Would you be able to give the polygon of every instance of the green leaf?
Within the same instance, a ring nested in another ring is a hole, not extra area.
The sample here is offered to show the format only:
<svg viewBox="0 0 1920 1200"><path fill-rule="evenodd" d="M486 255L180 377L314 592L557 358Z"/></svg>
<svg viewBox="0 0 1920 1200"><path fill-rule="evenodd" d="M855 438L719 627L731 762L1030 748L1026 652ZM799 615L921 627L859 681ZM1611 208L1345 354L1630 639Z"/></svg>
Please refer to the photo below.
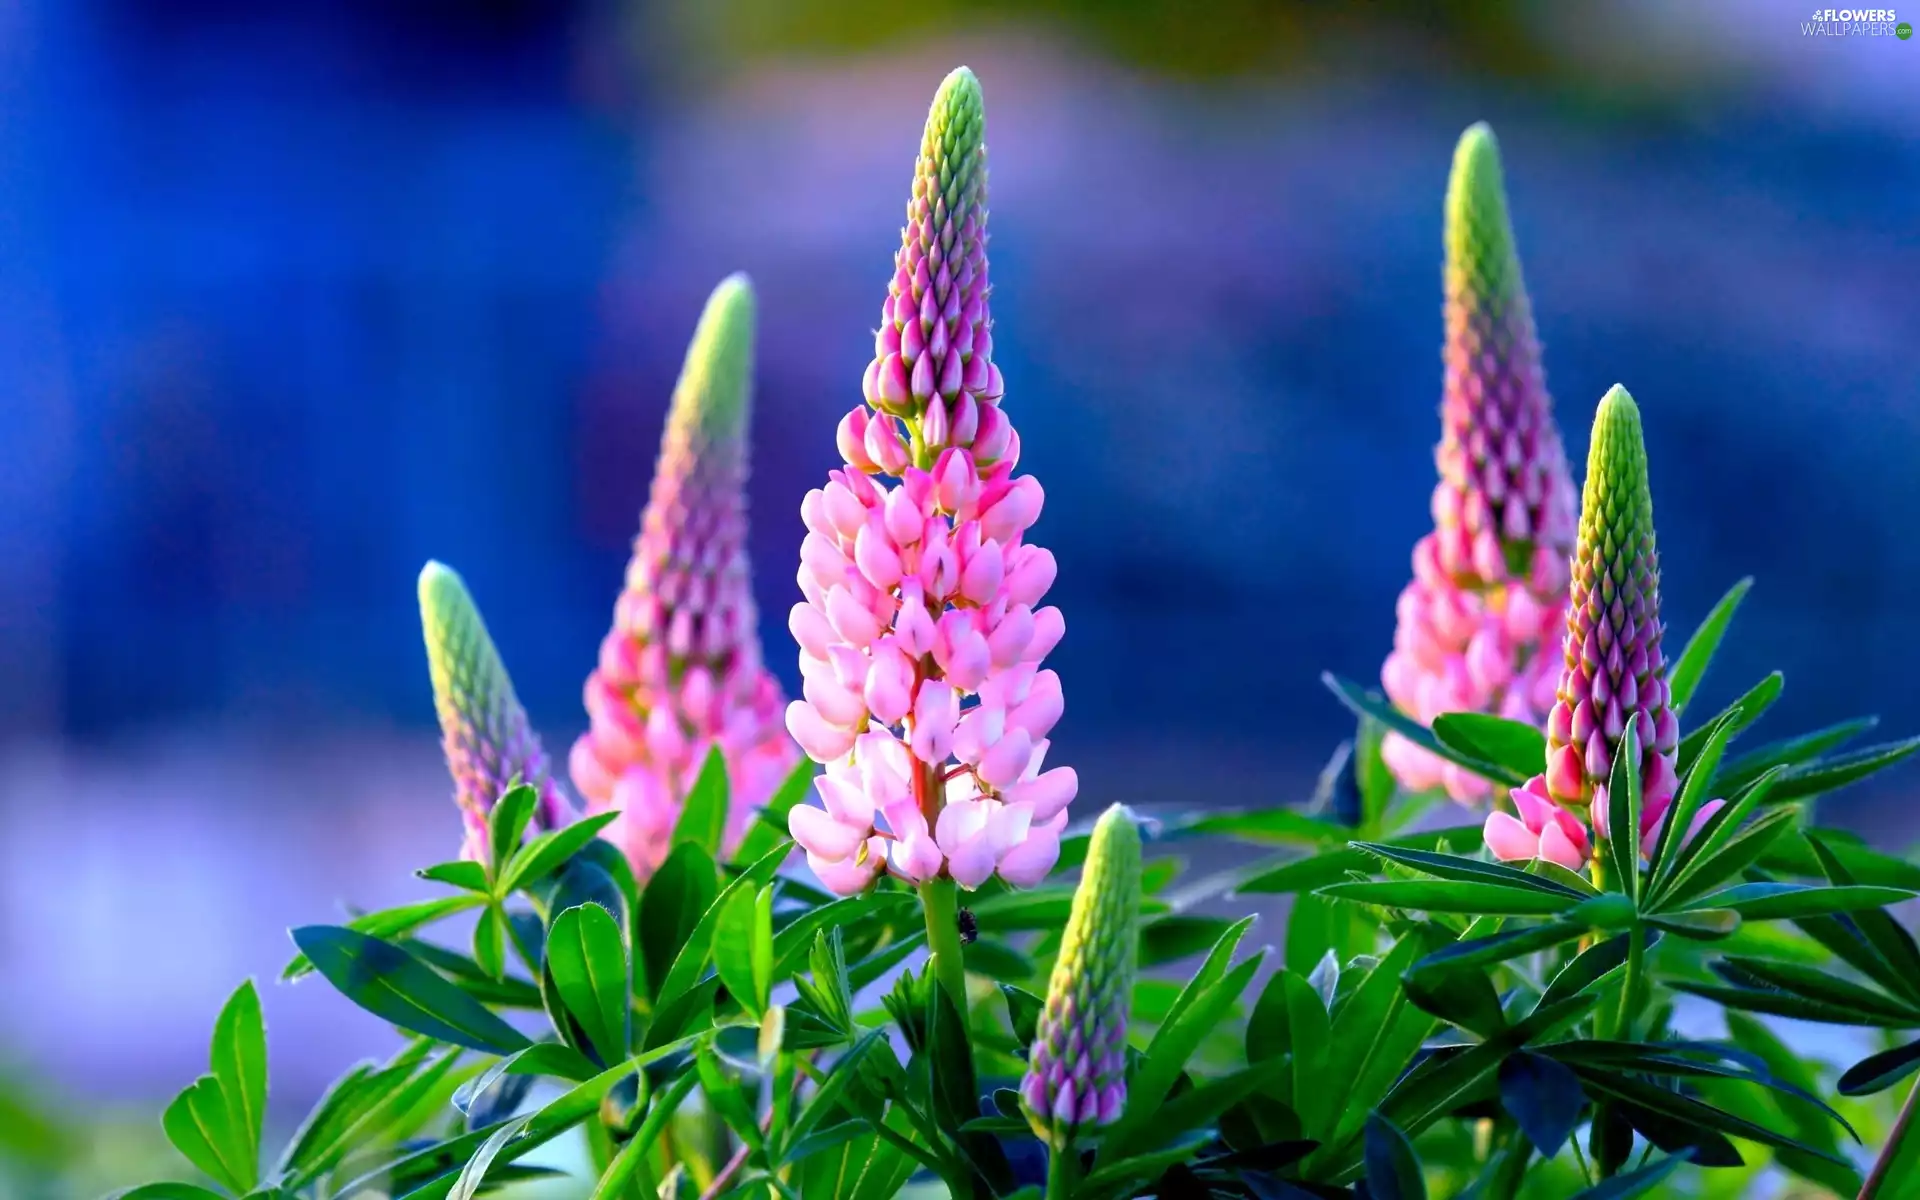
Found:
<svg viewBox="0 0 1920 1200"><path fill-rule="evenodd" d="M694 929L719 893L718 871L710 854L697 843L684 842L674 846L651 879L641 897L635 927L640 973L644 978L650 998L657 999L672 963L688 945Z"/></svg>
<svg viewBox="0 0 1920 1200"><path fill-rule="evenodd" d="M1329 1143L1339 1143L1359 1129L1362 1121L1404 1073L1435 1024L1431 1015L1413 1006L1401 978L1440 933L1418 927L1402 935L1392 949L1335 1010L1323 1069L1327 1080L1339 1086L1343 1104L1323 1106L1324 1116L1335 1118L1330 1125L1308 1107L1306 1135L1312 1137L1330 1133ZM1504 1021L1487 1017L1485 1027L1496 1031Z"/></svg>
<svg viewBox="0 0 1920 1200"><path fill-rule="evenodd" d="M1439 878L1476 883L1491 883L1540 891L1552 895L1583 899L1592 894L1502 863L1493 863L1465 857L1357 841L1351 845L1371 854Z"/></svg>
<svg viewBox="0 0 1920 1200"><path fill-rule="evenodd" d="M677 956L657 992L656 1007L663 1010L698 981L711 953L714 930L725 907L738 893L756 891L769 882L787 856L787 847L781 846L770 852L729 883L700 917Z"/></svg>
<svg viewBox="0 0 1920 1200"><path fill-rule="evenodd" d="M471 997L398 946L375 937L342 927L317 925L292 930L294 943L339 992L362 1008L401 1027L446 1042L496 1054L509 1054L531 1044L527 1038Z"/></svg>
<svg viewBox="0 0 1920 1200"><path fill-rule="evenodd" d="M1425 1200L1427 1194L1421 1165L1406 1135L1390 1121L1376 1113L1366 1117L1364 1141L1365 1177L1370 1200Z"/></svg>
<svg viewBox="0 0 1920 1200"><path fill-rule="evenodd" d="M1549 916L1567 912L1581 902L1578 897L1500 884L1445 881L1381 881L1341 883L1321 888L1317 894L1331 898L1394 908L1437 913L1502 916Z"/></svg>
<svg viewBox="0 0 1920 1200"><path fill-rule="evenodd" d="M794 806L806 800L819 766L803 755L758 813L756 821L748 828L732 858L733 865L743 865L757 862L776 847L789 841L787 829L788 814Z"/></svg>
<svg viewBox="0 0 1920 1200"><path fill-rule="evenodd" d="M695 1055L696 1071L702 1092L710 1108L735 1135L748 1144L758 1147L763 1139L752 1108L738 1080L728 1074L710 1043L702 1043Z"/></svg>
<svg viewBox="0 0 1920 1200"><path fill-rule="evenodd" d="M484 905L488 901L484 895L464 894L444 897L360 915L348 921L345 928L379 938L392 938L413 932L446 917ZM304 954L295 956L281 972L282 981L293 981L313 971L314 967Z"/></svg>
<svg viewBox="0 0 1920 1200"><path fill-rule="evenodd" d="M1505 1019L1500 999L1489 976L1478 970L1454 970L1420 975L1409 972L1402 982L1407 997L1421 1010L1468 1031L1483 1036L1488 1036L1505 1026Z"/></svg>
<svg viewBox="0 0 1920 1200"><path fill-rule="evenodd" d="M693 842L717 860L721 852L727 821L730 798L725 758L721 746L716 743L710 749L688 794L673 833L673 843Z"/></svg>
<svg viewBox="0 0 1920 1200"><path fill-rule="evenodd" d="M1712 823L1734 810L1725 808L1714 816L1698 838L1679 855L1672 877L1649 900L1652 911L1665 912L1684 906L1751 866L1767 852L1768 848L1792 827L1797 815L1789 809L1771 811L1725 840L1712 836L1720 831Z"/></svg>
<svg viewBox="0 0 1920 1200"><path fill-rule="evenodd" d="M799 1144L821 1126L840 1104L840 1097L858 1076L860 1064L878 1040L885 1036L884 1031L874 1029L864 1034L832 1067L821 1081L809 1103L794 1119L789 1147L784 1161L791 1163L800 1159Z"/></svg>
<svg viewBox="0 0 1920 1200"><path fill-rule="evenodd" d="M155 1182L114 1193L109 1200L225 1200L221 1193L193 1184L173 1182Z"/></svg>
<svg viewBox="0 0 1920 1200"><path fill-rule="evenodd" d="M1591 987L1624 964L1629 954L1631 934L1621 934L1586 948L1557 973L1548 985L1535 1009L1544 1009L1585 993Z"/></svg>
<svg viewBox="0 0 1920 1200"><path fill-rule="evenodd" d="M1920 748L1920 737L1866 748L1828 759L1792 768L1785 772L1773 793L1774 802L1781 802L1821 795L1877 773L1907 758Z"/></svg>
<svg viewBox="0 0 1920 1200"><path fill-rule="evenodd" d="M1730 722L1718 722L1710 730L1700 753L1682 784L1679 793L1664 820L1650 862L1649 877L1656 885L1671 876L1679 864L1683 833L1689 829L1697 811L1709 798L1709 788L1717 770L1730 735Z"/></svg>
<svg viewBox="0 0 1920 1200"><path fill-rule="evenodd" d="M1740 915L1729 910L1707 909L1675 913L1656 913L1647 915L1645 919L1649 926L1695 941L1719 941L1732 936L1742 926Z"/></svg>
<svg viewBox="0 0 1920 1200"><path fill-rule="evenodd" d="M611 1068L554 1099L527 1117L515 1118L417 1150L411 1150L392 1162L382 1164L335 1190L329 1200L345 1200L369 1192L387 1196L389 1183L395 1176L420 1177L424 1174L427 1180L405 1195L405 1200L444 1200L455 1184L461 1164L502 1128L520 1124L520 1135L502 1148L495 1161L509 1163L540 1147L599 1111L605 1096L637 1068L631 1060Z"/></svg>
<svg viewBox="0 0 1920 1200"><path fill-rule="evenodd" d="M178 1095L162 1116L163 1129L170 1142L197 1168L236 1193L248 1192L254 1182L237 1148L235 1121L218 1081L212 1074L202 1077Z"/></svg>
<svg viewBox="0 0 1920 1200"><path fill-rule="evenodd" d="M1680 773L1685 774L1704 745L1709 730L1721 721L1731 719L1730 741L1750 726L1778 699L1784 684L1784 675L1776 671L1766 677L1712 719L1683 737L1678 749L1677 766Z"/></svg>
<svg viewBox="0 0 1920 1200"><path fill-rule="evenodd" d="M1256 809L1202 812L1167 823L1165 836L1219 836L1256 844L1308 847L1316 847L1343 840L1351 832L1345 826L1307 814L1296 808L1278 806Z"/></svg>
<svg viewBox="0 0 1920 1200"><path fill-rule="evenodd" d="M1548 1160L1556 1156L1573 1134L1587 1101L1577 1076L1566 1066L1543 1055L1522 1051L1510 1055L1499 1067L1497 1077L1502 1105L1540 1155Z"/></svg>
<svg viewBox="0 0 1920 1200"><path fill-rule="evenodd" d="M1903 889L1863 885L1825 886L1765 882L1743 884L1721 890L1688 903L1686 911L1713 908L1731 909L1747 919L1760 920L1807 917L1883 907L1913 898L1916 893Z"/></svg>
<svg viewBox="0 0 1920 1200"><path fill-rule="evenodd" d="M1233 952L1253 920L1247 917L1224 932L1200 970L1181 992L1159 1026L1129 1084L1126 1109L1117 1128L1103 1141L1100 1162L1113 1162L1123 1146L1148 1127L1202 1041L1218 1028L1260 967L1258 954L1230 968Z"/></svg>
<svg viewBox="0 0 1920 1200"><path fill-rule="evenodd" d="M519 889L542 881L569 861L601 831L621 815L617 811L586 816L559 829L540 835L517 851L509 861L500 882L499 894L504 897Z"/></svg>
<svg viewBox="0 0 1920 1200"><path fill-rule="evenodd" d="M653 1104L634 1136L626 1142L597 1182L588 1200L619 1200L628 1194L628 1186L666 1132L669 1122L696 1082L694 1074L688 1073L679 1077Z"/></svg>
<svg viewBox="0 0 1920 1200"><path fill-rule="evenodd" d="M1250 873L1235 889L1235 894L1278 894L1307 891L1345 879L1349 872L1369 872L1373 870L1373 856L1346 845L1311 856L1279 863L1267 870ZM1417 849L1433 850L1437 846L1456 853L1470 853L1481 848L1483 841L1483 824L1424 831L1418 834L1384 839L1380 844Z"/></svg>
<svg viewBox="0 0 1920 1200"><path fill-rule="evenodd" d="M1454 942L1433 951L1414 965L1410 974L1417 977L1464 969L1474 969L1498 964L1518 957L1552 948L1583 936L1589 928L1584 922L1559 921Z"/></svg>
<svg viewBox="0 0 1920 1200"><path fill-rule="evenodd" d="M262 1009L254 983L250 978L233 993L216 1020L211 1047L211 1068L232 1120L232 1143L248 1189L259 1180L259 1150L263 1131L268 1082L267 1053Z"/></svg>
<svg viewBox="0 0 1920 1200"><path fill-rule="evenodd" d="M1646 1167L1611 1178L1578 1193L1572 1200L1626 1200L1651 1193L1652 1189L1663 1182L1679 1168L1690 1161L1691 1155L1688 1151L1673 1155L1669 1155Z"/></svg>
<svg viewBox="0 0 1920 1200"><path fill-rule="evenodd" d="M563 1004L581 1027L601 1064L607 1067L627 1059L631 1042L631 981L623 937L613 917L601 905L589 903L567 909L553 919L546 946L546 965Z"/></svg>
<svg viewBox="0 0 1920 1200"><path fill-rule="evenodd" d="M1869 716L1842 722L1805 734L1766 743L1724 763L1718 771L1713 790L1720 795L1731 794L1755 779L1774 766L1793 767L1813 759L1852 740L1877 726L1878 718Z"/></svg>
<svg viewBox="0 0 1920 1200"><path fill-rule="evenodd" d="M415 873L419 877L465 890L483 893L489 891L485 868L478 862L460 860L433 865Z"/></svg>
<svg viewBox="0 0 1920 1200"><path fill-rule="evenodd" d="M518 1137L531 1118L519 1118L508 1121L491 1134L480 1146L462 1169L449 1194L449 1200L470 1200L480 1188L498 1155L513 1140Z"/></svg>
<svg viewBox="0 0 1920 1200"><path fill-rule="evenodd" d="M506 968L505 947L506 915L497 904L489 904L481 913L475 927L473 942L473 957L477 966L493 980L504 979Z"/></svg>
<svg viewBox="0 0 1920 1200"><path fill-rule="evenodd" d="M1706 619L1690 638L1667 674L1671 706L1676 713L1683 710L1692 697L1715 653L1735 612L1751 587L1754 580L1749 576L1737 582L1713 608Z"/></svg>
<svg viewBox="0 0 1920 1200"><path fill-rule="evenodd" d="M840 899L808 910L780 929L773 937L773 979L777 982L792 977L809 954L818 934L856 924L867 929L878 925L904 922L917 915L918 904L915 895L905 891L876 891Z"/></svg>
<svg viewBox="0 0 1920 1200"><path fill-rule="evenodd" d="M1823 943L1891 991L1911 1001L1920 1002L1920 947L1902 925L1883 911L1867 910L1854 913L1845 932L1865 945L1868 953L1863 957L1848 955L1831 940L1821 939ZM1849 885L1860 882L1832 845L1817 831L1808 831L1803 839L1828 881L1836 885Z"/></svg>
<svg viewBox="0 0 1920 1200"><path fill-rule="evenodd" d="M1616 748L1608 785L1607 830L1596 829L1596 834L1604 832L1611 858L1612 878L1623 894L1637 903L1641 888L1639 862L1641 851L1641 776L1637 767L1640 757L1637 722L1628 721Z"/></svg>
<svg viewBox="0 0 1920 1200"><path fill-rule="evenodd" d="M757 892L742 890L732 893L727 905L720 911L713 935L713 955L719 977L728 990L757 1021L769 1004L773 973L772 912L773 889L769 885Z"/></svg>
<svg viewBox="0 0 1920 1200"><path fill-rule="evenodd" d="M1142 970L1186 958L1210 948L1232 923L1228 918L1175 913L1158 917L1143 924L1140 931L1138 964Z"/></svg>
<svg viewBox="0 0 1920 1200"><path fill-rule="evenodd" d="M1415 744L1447 760L1469 769L1493 782L1510 787L1522 786L1533 772L1522 774L1502 765L1468 754L1445 744L1430 730L1402 713L1382 696L1329 673L1323 673L1322 681L1338 699L1358 716L1371 718Z"/></svg>
<svg viewBox="0 0 1920 1200"><path fill-rule="evenodd" d="M1702 1128L1777 1148L1797 1149L1826 1159L1833 1157L1758 1124L1642 1079L1608 1071L1576 1066L1575 1070L1589 1096L1614 1099L1695 1128Z"/></svg>
<svg viewBox="0 0 1920 1200"><path fill-rule="evenodd" d="M1713 965L1715 971L1733 985L1746 987L1765 986L1823 1002L1876 1018L1887 1028L1910 1027L1920 1023L1920 1009L1850 980L1824 965L1820 967L1745 957L1729 957Z"/></svg>
<svg viewBox="0 0 1920 1200"><path fill-rule="evenodd" d="M1875 1094L1895 1085L1920 1068L1920 1040L1866 1057L1847 1069L1839 1079L1837 1089L1842 1096L1856 1097Z"/></svg>
<svg viewBox="0 0 1920 1200"><path fill-rule="evenodd" d="M519 847L537 803L537 795L534 788L525 783L517 783L502 795L491 810L489 817L489 849L492 866L491 874L497 879L501 873L501 867Z"/></svg>
<svg viewBox="0 0 1920 1200"><path fill-rule="evenodd" d="M1498 764L1526 778L1543 770L1547 751L1546 739L1541 730L1533 725L1492 715L1468 712L1444 713L1433 720L1432 731L1438 741L1476 760Z"/></svg>

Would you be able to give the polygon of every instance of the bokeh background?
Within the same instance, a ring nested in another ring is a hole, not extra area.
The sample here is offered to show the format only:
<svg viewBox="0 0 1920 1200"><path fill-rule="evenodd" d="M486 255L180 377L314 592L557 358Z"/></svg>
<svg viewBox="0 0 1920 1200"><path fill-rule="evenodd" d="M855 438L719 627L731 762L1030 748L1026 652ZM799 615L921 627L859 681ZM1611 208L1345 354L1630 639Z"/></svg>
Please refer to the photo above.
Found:
<svg viewBox="0 0 1920 1200"><path fill-rule="evenodd" d="M434 735L412 580L429 556L466 574L549 747L561 754L584 722L578 691L609 618L683 345L708 288L744 268L762 292L753 544L770 663L798 684L783 615L796 597L797 501L834 461L833 422L857 399L927 101L946 69L966 61L986 83L994 186L995 345L1031 469L1050 496L1036 538L1056 550L1069 635L1054 657L1070 696L1054 755L1079 767L1087 800L1232 806L1300 796L1349 720L1315 681L1321 668L1374 677L1430 492L1438 394L1440 208L1454 138L1482 117L1501 135L1518 237L1570 451L1582 457L1592 403L1624 381L1647 413L1671 625L1684 632L1737 576L1760 579L1704 697L1720 702L1775 666L1789 679L1774 730L1878 711L1898 733L1920 728L1913 631L1920 580L1920 43L1802 35L1802 2L1313 4L1258 0L678 0L14 0L0 8L0 1065L55 1110L152 1115L202 1064L212 1014L238 977L278 971L289 925L421 895L410 869L452 854L458 834ZM351 1058L385 1047L379 1024L315 985L269 992L277 1110L291 1115ZM1829 800L1825 816L1897 846L1918 833L1912 771Z"/></svg>

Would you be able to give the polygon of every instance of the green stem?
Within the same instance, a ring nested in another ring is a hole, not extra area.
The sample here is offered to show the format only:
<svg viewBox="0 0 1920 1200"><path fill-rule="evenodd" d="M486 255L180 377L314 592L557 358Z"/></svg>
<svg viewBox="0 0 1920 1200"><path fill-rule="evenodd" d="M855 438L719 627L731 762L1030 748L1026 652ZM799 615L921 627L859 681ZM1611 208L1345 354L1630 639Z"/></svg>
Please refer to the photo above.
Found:
<svg viewBox="0 0 1920 1200"><path fill-rule="evenodd" d="M1613 1037L1631 1038L1640 1012L1644 1005L1646 938L1644 927L1636 920L1629 932L1629 945L1619 1009L1612 1033Z"/></svg>
<svg viewBox="0 0 1920 1200"><path fill-rule="evenodd" d="M968 1005L963 954L959 931L956 884L950 879L938 876L920 885L918 890L922 901L933 968L964 1022L968 1013Z"/></svg>
<svg viewBox="0 0 1920 1200"><path fill-rule="evenodd" d="M1857 1200L1877 1200L1882 1186L1889 1182L1895 1161L1913 1148L1905 1144L1920 1128L1915 1122L1916 1110L1920 1110L1920 1080L1917 1080L1907 1097L1885 1146L1880 1153L1870 1174L1867 1178Z"/></svg>
<svg viewBox="0 0 1920 1200"><path fill-rule="evenodd" d="M1074 1189L1077 1164L1070 1141L1063 1137L1049 1142L1049 1161L1045 1200L1068 1200Z"/></svg>

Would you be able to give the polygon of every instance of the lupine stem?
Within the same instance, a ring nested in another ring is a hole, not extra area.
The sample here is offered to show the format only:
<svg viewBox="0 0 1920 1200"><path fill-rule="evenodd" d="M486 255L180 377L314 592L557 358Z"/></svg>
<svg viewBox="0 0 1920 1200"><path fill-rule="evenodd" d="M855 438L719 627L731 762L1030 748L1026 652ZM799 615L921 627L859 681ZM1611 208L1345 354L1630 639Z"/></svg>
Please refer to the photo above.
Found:
<svg viewBox="0 0 1920 1200"><path fill-rule="evenodd" d="M1646 938L1644 927L1636 920L1629 932L1629 944L1619 1010L1614 1029L1614 1036L1632 1038L1637 1016L1644 1003L1641 993L1644 989Z"/></svg>
<svg viewBox="0 0 1920 1200"><path fill-rule="evenodd" d="M950 878L938 877L920 884L918 890L922 901L933 968L964 1021L968 1011L964 961L958 922L957 887Z"/></svg>
<svg viewBox="0 0 1920 1200"><path fill-rule="evenodd" d="M1882 1186L1890 1180L1894 1163L1908 1147L1904 1144L1913 1136L1920 1136L1920 1125L1915 1124L1916 1112L1920 1110L1920 1079L1911 1089L1885 1145L1878 1157L1856 1200L1878 1200Z"/></svg>
<svg viewBox="0 0 1920 1200"><path fill-rule="evenodd" d="M1049 1160L1045 1200L1067 1200L1072 1195L1076 1172L1076 1164L1070 1140L1062 1139L1049 1143Z"/></svg>

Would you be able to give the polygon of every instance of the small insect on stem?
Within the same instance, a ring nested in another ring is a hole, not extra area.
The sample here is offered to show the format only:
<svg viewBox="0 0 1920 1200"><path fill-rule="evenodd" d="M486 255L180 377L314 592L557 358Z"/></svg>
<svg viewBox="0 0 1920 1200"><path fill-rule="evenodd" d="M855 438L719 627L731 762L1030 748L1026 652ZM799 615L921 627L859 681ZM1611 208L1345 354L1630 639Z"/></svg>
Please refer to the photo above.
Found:
<svg viewBox="0 0 1920 1200"><path fill-rule="evenodd" d="M957 911L957 924L962 944L967 945L973 944L978 938L978 925L973 913L969 909L962 907Z"/></svg>

